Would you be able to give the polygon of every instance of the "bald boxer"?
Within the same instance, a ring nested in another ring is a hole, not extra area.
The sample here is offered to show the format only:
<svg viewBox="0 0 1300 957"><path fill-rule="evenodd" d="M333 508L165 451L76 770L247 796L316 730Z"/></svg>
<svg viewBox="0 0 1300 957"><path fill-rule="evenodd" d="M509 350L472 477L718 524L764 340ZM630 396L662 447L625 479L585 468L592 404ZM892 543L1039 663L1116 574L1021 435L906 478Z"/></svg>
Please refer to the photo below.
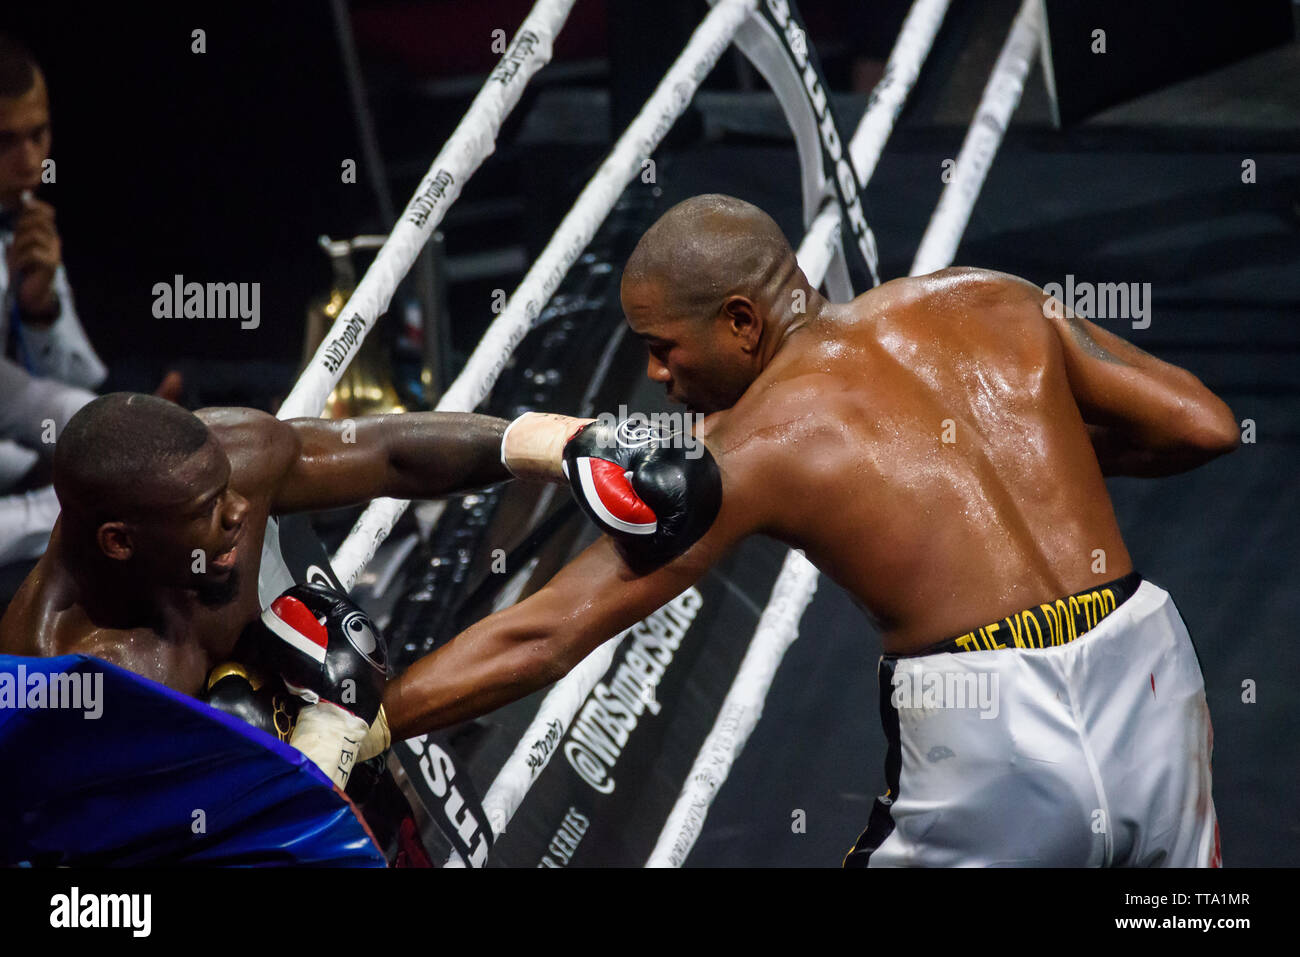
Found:
<svg viewBox="0 0 1300 957"><path fill-rule="evenodd" d="M1068 311L1029 282L986 270L956 268L887 283L844 305L829 303L808 283L779 227L758 208L730 197L709 195L674 206L643 236L626 265L620 290L627 323L649 350L648 375L675 400L706 415L698 432L722 475L722 501L707 530L685 554L645 569L613 537L599 539L532 596L477 623L389 683L384 702L394 735L412 735L480 715L557 680L597 647L681 593L746 535L766 534L797 548L860 601L882 633L881 710L889 743L885 791L847 865L1212 865L1218 850L1209 772L1210 731L1202 678L1187 631L1167 593L1134 571L1103 480L1106 475L1160 476L1185 471L1235 449L1240 438L1231 410L1195 378Z"/></svg>

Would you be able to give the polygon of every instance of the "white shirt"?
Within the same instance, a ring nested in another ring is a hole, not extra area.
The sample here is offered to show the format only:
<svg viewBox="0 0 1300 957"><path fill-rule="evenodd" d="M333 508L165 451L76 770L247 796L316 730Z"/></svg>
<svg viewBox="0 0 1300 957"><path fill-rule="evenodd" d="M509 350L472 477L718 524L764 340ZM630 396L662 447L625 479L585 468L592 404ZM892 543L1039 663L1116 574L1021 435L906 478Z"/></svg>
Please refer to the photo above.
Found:
<svg viewBox="0 0 1300 957"><path fill-rule="evenodd" d="M6 254L15 236L10 228L0 228L0 494L13 487L36 463L39 458L52 453L53 444L45 440L56 436L74 413L95 396L90 390L102 384L108 372L90 343L80 323L64 267L58 266L53 284L61 305L57 318L44 329L20 323L16 336L21 344L21 354L11 358L8 354L11 326L16 321L15 292L11 288ZM0 563L39 556L59 511L51 487L21 495L0 495Z"/></svg>
<svg viewBox="0 0 1300 957"><path fill-rule="evenodd" d="M7 252L14 239L13 229L3 228L0 232L0 246L6 254L0 256L0 300L4 307L0 317L0 341L6 357L15 359L34 375L51 378L63 383L87 389L97 388L105 379L107 370L90 343L78 319L72 293L64 267L60 265L55 273L54 288L59 300L60 312L53 322L43 329L24 323L20 325L19 336L24 349L24 355L15 356L9 355L10 328L15 319L15 290L11 290L7 259Z"/></svg>

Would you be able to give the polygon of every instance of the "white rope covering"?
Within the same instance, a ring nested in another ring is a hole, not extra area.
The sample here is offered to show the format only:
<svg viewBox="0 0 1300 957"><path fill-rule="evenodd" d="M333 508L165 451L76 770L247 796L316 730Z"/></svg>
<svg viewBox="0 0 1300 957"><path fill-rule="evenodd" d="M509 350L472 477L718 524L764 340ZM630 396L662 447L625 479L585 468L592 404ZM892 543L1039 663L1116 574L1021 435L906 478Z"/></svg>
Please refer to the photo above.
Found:
<svg viewBox="0 0 1300 957"><path fill-rule="evenodd" d="M765 700L782 658L797 636L800 618L814 594L819 577L817 569L795 550L787 557L750 646L716 719L646 864L652 867L682 866L702 830L709 807L760 718ZM911 9L889 62L897 60L898 87L874 96L851 142L855 164L865 181L870 176L907 93L916 78L948 6L917 0ZM985 90L1005 90L1014 85L1015 99L1007 107L1004 96L997 103L1007 111L998 130L1003 132L1021 92L1028 63L1021 68L1018 53L1024 49L1024 32L1040 28L1035 14L1026 14L1030 6L1037 10L1041 0L1025 0ZM815 221L799 250L800 265L805 268L804 252L811 254L804 271L815 286L821 276L829 257L824 245L838 230L838 209L828 226L819 226L822 216ZM925 271L949 265L1002 134L998 132L984 159L984 166L971 192L961 194L967 206L952 237L949 258ZM979 125L986 103L982 101L974 123ZM887 65L882 84L891 80L891 67ZM1008 72L1013 79L998 76L1000 70ZM930 225L940 218L937 208ZM881 124L886 109L888 122Z"/></svg>
<svg viewBox="0 0 1300 957"><path fill-rule="evenodd" d="M500 836L536 780L558 748L561 740L591 691L610 667L617 649L626 637L626 633L602 644L551 688L544 698L538 711L490 787L482 802L483 809L495 836ZM453 848L445 867L462 868L467 865Z"/></svg>
<svg viewBox="0 0 1300 957"><path fill-rule="evenodd" d="M984 90L980 102L957 159L951 180L945 187L919 246L910 275L924 275L951 264L989 169L1021 96L1027 74L1038 53L1043 29L1043 0L1024 0Z"/></svg>
<svg viewBox="0 0 1300 957"><path fill-rule="evenodd" d="M714 8L590 183L477 348L466 367L438 404L438 410L471 411L490 392L506 361L639 168L682 111L758 0L725 0ZM697 837L709 804L761 713L764 698L786 649L796 636L799 621L815 591L819 573L799 552L789 553L742 666L649 864L681 864ZM555 749L537 748L559 726L561 736L612 660L621 640L606 642L553 688L482 802L495 833L501 833ZM916 0L849 150L864 182L870 175L947 9L948 0ZM338 575L349 588L408 503L379 499L373 503L334 558ZM1000 111L1010 94L1013 98L996 130L992 147L972 148L973 126L958 160L957 171L926 233L934 232L963 167L984 158L976 180L967 172L966 194L972 206L1022 88L1028 61L1010 84L1004 77L994 102ZM815 221L799 250L800 264L816 286L820 281L839 233L839 206L831 204ZM1037 0L1026 0L977 112L976 124L985 123L986 104L1002 72L1014 77L1024 40L1017 41L1015 56L1008 52L1018 34L1031 33L1036 44L1039 21ZM374 319L386 309L393 290L464 181L450 188L440 213L414 247L372 315L362 317L353 350ZM311 365L334 365L324 353L333 338L347 333L346 323L380 259L376 260ZM953 251L970 214L969 206L959 220L949 211L943 220L957 223ZM447 143L408 211L432 185ZM306 372L285 406L308 386ZM319 391L319 410L334 381ZM703 790L709 793L703 802L687 798ZM396 227L380 258L395 244ZM573 0L569 0L555 28L561 25ZM464 865L454 852L448 866ZM545 56L529 74L549 59L549 36Z"/></svg>
<svg viewBox="0 0 1300 957"><path fill-rule="evenodd" d="M800 552L789 553L745 659L710 736L716 747L705 746L690 778L695 778L706 752L732 751L718 780L725 779L727 771L755 723L780 660L797 633L799 619L815 591L818 573ZM621 638L607 642L555 685L486 794L482 804L496 834L501 834L555 750L542 743L563 736L577 711L610 665ZM875 93L849 147L864 184L879 159L880 152L943 19L949 0L918 0L905 23L882 80L886 88ZM825 249L820 262L809 262L805 271L815 286L821 282L832 255L830 244L838 241L839 210L837 203L815 221L798 254L803 267L806 249ZM463 867L465 862L453 851L446 866ZM718 748L729 733L733 748Z"/></svg>
<svg viewBox="0 0 1300 957"><path fill-rule="evenodd" d="M506 307L486 333L464 371L448 391L449 396L470 372L477 357L494 364L480 394L470 393L471 408L486 395L509 354L526 333L540 306L550 297L568 267L579 256L627 184L682 112L758 0L725 0L712 9L584 191ZM608 668L620 640L605 642L552 688L542 701L539 711L485 794L482 804L496 835L502 833L552 753L534 746L557 723L562 737L579 707ZM563 265L540 270L550 254L553 260L564 254ZM524 292L533 288L529 281L550 283L525 300ZM451 868L465 865L454 849L446 864ZM367 510L349 538L363 531ZM500 345L493 351L484 350L493 335ZM589 209L599 203L602 211L595 220Z"/></svg>
<svg viewBox="0 0 1300 957"><path fill-rule="evenodd" d="M475 100L435 160L398 222L277 414L281 419L319 415L328 397L378 317L387 310L397 286L410 269L421 250L472 174L493 151L503 121L517 104L530 78L550 60L554 38L564 24L575 0L538 0Z"/></svg>
<svg viewBox="0 0 1300 957"><path fill-rule="evenodd" d="M511 354L529 330L575 260L580 256L629 183L687 105L758 0L725 0L712 9L577 200L500 315L492 322L462 371L436 406L439 411L471 411L487 396ZM368 507L332 559L339 580L349 589L409 503L392 499L377 499Z"/></svg>
<svg viewBox="0 0 1300 957"><path fill-rule="evenodd" d="M647 861L646 867L682 866L699 835L712 802L762 714L765 699L786 651L797 637L800 620L815 593L820 573L798 550L789 551L753 637L714 724L700 750L676 802Z"/></svg>

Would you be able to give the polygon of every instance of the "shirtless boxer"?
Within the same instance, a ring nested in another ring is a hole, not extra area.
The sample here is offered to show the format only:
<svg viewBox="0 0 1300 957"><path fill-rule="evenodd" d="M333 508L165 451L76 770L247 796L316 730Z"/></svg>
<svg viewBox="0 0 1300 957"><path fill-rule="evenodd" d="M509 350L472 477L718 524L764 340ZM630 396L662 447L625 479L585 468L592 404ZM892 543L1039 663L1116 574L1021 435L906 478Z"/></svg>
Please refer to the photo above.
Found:
<svg viewBox="0 0 1300 957"><path fill-rule="evenodd" d="M596 541L532 596L477 623L389 683L384 700L393 734L405 737L480 715L560 678L595 648L681 593L745 536L761 532L794 546L859 600L883 633L881 710L889 743L886 792L847 864L1212 864L1218 853L1209 775L1210 732L1201 673L1184 626L1166 592L1135 574L1102 479L1106 475L1160 476L1193 468L1238 446L1237 425L1228 407L1193 377L1067 311L1027 281L983 270L955 269L889 282L842 306L825 301L808 283L778 226L756 207L725 196L701 196L674 207L645 234L626 265L621 292L627 323L649 349L648 375L687 407L707 414L699 433L722 475L722 503L708 531L682 555L647 571L611 536ZM929 690L925 670L997 693L983 710L900 693Z"/></svg>
<svg viewBox="0 0 1300 957"><path fill-rule="evenodd" d="M376 497L433 499L512 478L563 483L566 448L598 448L588 420L530 411L510 424L494 417L456 413L410 413L337 422L308 418L283 421L252 409L216 408L194 414L158 397L116 392L89 402L65 426L54 452L54 483L62 511L44 555L24 582L0 622L0 653L35 656L81 653L104 659L229 711L297 745L342 786L353 763L387 747L388 733L379 706L386 673L384 648L348 597L317 586L296 585L263 611L257 585L267 516L365 503ZM700 468L680 455L656 455L648 450L633 454L622 469L590 489L591 494L628 498L627 474L651 481L665 468L674 475ZM671 554L666 536L703 532L678 503L647 494L637 504L661 526L645 544ZM278 676L309 705L288 728L275 716L285 708L265 679ZM361 739L340 766L336 746Z"/></svg>
<svg viewBox="0 0 1300 957"><path fill-rule="evenodd" d="M267 516L279 513L336 507L386 495L434 497L509 477L496 455L505 423L486 417L411 415L356 420L356 442L344 442L344 423L313 419L283 421L250 409L207 409L196 415L161 399L119 392L93 401L66 426L55 452L56 487L63 511L44 557L23 584L0 623L0 651L45 656L80 652L103 658L186 693L196 694L212 666L227 659L244 626L259 615L257 580Z"/></svg>
<svg viewBox="0 0 1300 957"><path fill-rule="evenodd" d="M64 428L54 454L54 481L62 511L43 557L22 585L0 622L0 653L35 656L82 653L110 661L183 692L198 696L214 666L227 662L246 627L261 616L257 585L267 518L271 515L364 503L381 496L409 499L434 498L512 478L564 482L560 463L564 442L590 420L528 412L511 426L493 417L453 413L412 413L339 422L307 418L284 421L250 409L218 408L192 413L157 397L119 392L90 401ZM297 597L329 621L331 643L350 612L344 597L299 592ZM333 666L353 678L355 661ZM352 653L342 640L329 653ZM376 707L384 678L377 673Z"/></svg>

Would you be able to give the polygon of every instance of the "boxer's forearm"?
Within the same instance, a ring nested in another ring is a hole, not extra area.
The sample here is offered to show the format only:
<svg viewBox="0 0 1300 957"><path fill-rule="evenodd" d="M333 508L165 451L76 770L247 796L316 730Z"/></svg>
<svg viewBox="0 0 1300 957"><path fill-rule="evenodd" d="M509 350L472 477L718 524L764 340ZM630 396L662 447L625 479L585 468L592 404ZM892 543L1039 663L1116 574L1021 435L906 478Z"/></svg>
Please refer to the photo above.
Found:
<svg viewBox="0 0 1300 957"><path fill-rule="evenodd" d="M629 629L696 583L715 560L733 546L740 518L718 522L691 552L645 574L630 569L610 537L601 537L559 571L546 586L515 605L480 620L439 650L417 661L385 689L384 707L394 738L409 737L485 714L559 680L602 644Z"/></svg>
<svg viewBox="0 0 1300 957"><path fill-rule="evenodd" d="M398 490L382 493L396 498L436 497L516 477L529 481L565 482L561 466L565 444L577 430L593 420L548 413L531 412L512 423L485 415L452 413L410 413L377 420L385 431L383 441Z"/></svg>
<svg viewBox="0 0 1300 957"><path fill-rule="evenodd" d="M557 680L564 672L554 635L516 619L509 609L476 623L448 644L415 662L399 677L389 682L384 695L384 708L394 740L407 738L486 714Z"/></svg>
<svg viewBox="0 0 1300 957"><path fill-rule="evenodd" d="M367 502L375 498L430 499L485 486L511 477L500 461L500 442L507 423L500 419L472 414L430 412L361 417L339 420L304 418L256 423L262 447L245 448L244 454L253 458L272 456L285 439L276 429L292 430L292 456L286 471L279 476L272 502L272 513L326 509ZM225 410L214 410L207 417L215 422ZM241 444L232 438L227 446Z"/></svg>
<svg viewBox="0 0 1300 957"><path fill-rule="evenodd" d="M382 442L389 462L388 488L382 494L395 498L416 499L435 498L492 484L513 477L500 461L501 440L508 423L503 419L477 414L427 412L384 416L373 421L383 432Z"/></svg>
<svg viewBox="0 0 1300 957"><path fill-rule="evenodd" d="M1206 463L1226 451L1201 446L1185 445L1154 447L1143 444L1120 428L1090 424L1088 428L1093 447L1104 476L1160 477L1183 473Z"/></svg>

